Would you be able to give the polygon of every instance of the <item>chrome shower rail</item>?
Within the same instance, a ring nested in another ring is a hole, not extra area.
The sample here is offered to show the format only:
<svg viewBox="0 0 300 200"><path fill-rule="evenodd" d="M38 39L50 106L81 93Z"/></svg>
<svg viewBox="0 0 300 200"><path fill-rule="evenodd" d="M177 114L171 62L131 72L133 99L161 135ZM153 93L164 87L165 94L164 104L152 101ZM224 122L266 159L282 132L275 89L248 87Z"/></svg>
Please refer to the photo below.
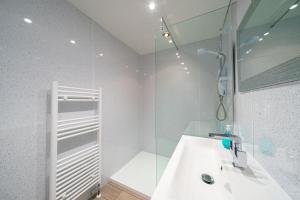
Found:
<svg viewBox="0 0 300 200"><path fill-rule="evenodd" d="M101 90L71 87L58 85L58 82L53 82L52 88L51 107L51 141L50 154L49 197L50 200L72 200L76 199L86 191L95 185L101 183L101 134L102 94ZM59 104L61 101L70 102L88 102L97 104L97 114L89 116L66 119L59 119ZM97 134L97 140L94 145L82 148L78 151L58 159L57 147L59 141L68 139L86 134Z"/></svg>
<svg viewBox="0 0 300 200"><path fill-rule="evenodd" d="M173 36L172 37L172 33L171 33L165 20L164 17L161 17L161 22L162 24L161 26L162 30L164 25L166 29L170 34L170 37L173 42L174 45L177 51L179 50L179 49L175 40Z"/></svg>

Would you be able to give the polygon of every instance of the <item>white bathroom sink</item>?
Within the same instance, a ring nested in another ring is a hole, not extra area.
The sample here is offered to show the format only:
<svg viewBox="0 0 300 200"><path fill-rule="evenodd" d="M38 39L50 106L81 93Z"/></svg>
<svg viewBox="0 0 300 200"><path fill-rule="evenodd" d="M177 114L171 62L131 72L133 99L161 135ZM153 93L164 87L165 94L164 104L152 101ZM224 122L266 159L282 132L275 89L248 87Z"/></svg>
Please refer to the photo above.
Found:
<svg viewBox="0 0 300 200"><path fill-rule="evenodd" d="M218 140L188 136L183 136L178 144L154 193L151 200L263 200L292 200L265 170L255 161L251 155L247 155L249 168L242 170L233 167L231 155L229 151L224 149ZM208 184L203 181L201 177L202 174L208 174L214 178L214 184Z"/></svg>

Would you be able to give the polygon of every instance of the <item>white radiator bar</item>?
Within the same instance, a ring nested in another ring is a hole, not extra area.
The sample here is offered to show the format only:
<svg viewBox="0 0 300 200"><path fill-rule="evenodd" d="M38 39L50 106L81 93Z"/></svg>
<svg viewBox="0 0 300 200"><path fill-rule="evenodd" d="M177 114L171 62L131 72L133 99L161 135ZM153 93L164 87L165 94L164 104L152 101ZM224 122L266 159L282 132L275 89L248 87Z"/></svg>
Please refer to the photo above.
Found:
<svg viewBox="0 0 300 200"><path fill-rule="evenodd" d="M67 190L76 183L80 183L80 181L87 180L94 177L96 173L96 176L97 174L97 170L99 169L95 170L87 171L83 173L76 177L75 178L77 179L73 179L72 182L70 180L69 184L66 184L66 183L62 185L61 186L56 188L57 195L58 197L61 193L65 192L67 192L70 190Z"/></svg>
<svg viewBox="0 0 300 200"><path fill-rule="evenodd" d="M86 92L82 91L84 92L80 91L72 91L62 90L58 90L59 93L67 93L82 94L88 94L95 95L99 95L99 93L97 92Z"/></svg>
<svg viewBox="0 0 300 200"><path fill-rule="evenodd" d="M70 197L70 199L75 199L77 198L84 193L87 189L91 187L97 183L97 180L92 180L91 182L85 185L80 188L78 188L78 192L77 192Z"/></svg>
<svg viewBox="0 0 300 200"><path fill-rule="evenodd" d="M70 166L74 165L76 163L81 162L91 157L93 155L98 154L100 153L96 150L92 150L94 151L91 151L84 153L83 154L73 158L74 159L71 159L63 163L57 165L57 172L58 174L61 170L62 171Z"/></svg>
<svg viewBox="0 0 300 200"><path fill-rule="evenodd" d="M88 102L94 102L99 100L97 99L92 99L84 98L78 99L80 98L76 99L67 99L69 98L63 99L61 98L57 101L63 101L78 102L85 102L83 101Z"/></svg>
<svg viewBox="0 0 300 200"><path fill-rule="evenodd" d="M77 188L81 186L80 185L84 184L88 182L95 177L99 177L97 176L91 175L93 176L85 176L81 178L76 180L76 182L74 182L66 187L62 190L56 193L56 198L61 196L63 194L69 195L69 193L75 192L77 191L73 191Z"/></svg>
<svg viewBox="0 0 300 200"><path fill-rule="evenodd" d="M57 140L60 141L65 139L69 139L69 138L77 136L86 134L91 133L92 133L98 130L98 128L91 130L79 133L68 136L62 137Z"/></svg>
<svg viewBox="0 0 300 200"><path fill-rule="evenodd" d="M60 120L59 119L58 124L61 123L72 121L80 120L85 119L97 117L99 116L86 116L88 117L84 117L69 119Z"/></svg>
<svg viewBox="0 0 300 200"><path fill-rule="evenodd" d="M84 124L82 124L77 126L69 127L65 128L57 129L58 132L64 132L70 130L76 129L88 126L97 125L98 124L98 120L95 122Z"/></svg>
<svg viewBox="0 0 300 200"><path fill-rule="evenodd" d="M97 157L96 159L90 161L83 164L78 167L71 170L70 170L62 175L58 177L57 177L56 181L58 182L56 183L61 182L66 179L66 180L70 177L72 177L73 173L75 173L80 170L82 169L83 170L87 168L89 168L95 164L93 163L98 161Z"/></svg>
<svg viewBox="0 0 300 200"><path fill-rule="evenodd" d="M98 120L98 118L99 117L95 116L91 119L89 119L89 118L85 120L79 121L77 120L76 122L62 123L59 124L58 127L67 126L79 124L85 123L93 121Z"/></svg>
<svg viewBox="0 0 300 200"><path fill-rule="evenodd" d="M99 92L99 90L95 89L80 88L76 87L64 86L59 85L61 86L58 86L59 89L63 89L76 90L90 91Z"/></svg>
<svg viewBox="0 0 300 200"><path fill-rule="evenodd" d="M78 155L91 149L94 149L98 147L98 145L94 145L94 146L89 147L75 153L65 157L58 160L57 163L59 163L69 159Z"/></svg>
<svg viewBox="0 0 300 200"><path fill-rule="evenodd" d="M98 124L93 124L95 125L92 125L85 127L73 130L63 132L58 134L58 137L63 136L65 136L71 134L80 132L85 131L90 129L94 129L99 127Z"/></svg>
<svg viewBox="0 0 300 200"><path fill-rule="evenodd" d="M101 135L102 93L101 89L90 89L77 87L61 86L57 82L53 82L51 96L51 144L50 151L49 196L49 200L75 200L86 191L93 186L101 183ZM69 119L59 119L59 105L61 101L70 102L89 102L97 105L97 114L89 116L85 116ZM86 134L97 134L96 144L85 148L71 154L58 159L57 146L64 144L57 142Z"/></svg>
<svg viewBox="0 0 300 200"><path fill-rule="evenodd" d="M79 178L77 177L83 175L81 174L87 171L92 171L99 170L97 166L95 166L91 165L93 166L88 166L79 170L76 172L72 174L66 178L59 182L58 180L57 182L57 186L56 190L58 190L62 188L65 184L69 184L72 181L76 180L76 178Z"/></svg>

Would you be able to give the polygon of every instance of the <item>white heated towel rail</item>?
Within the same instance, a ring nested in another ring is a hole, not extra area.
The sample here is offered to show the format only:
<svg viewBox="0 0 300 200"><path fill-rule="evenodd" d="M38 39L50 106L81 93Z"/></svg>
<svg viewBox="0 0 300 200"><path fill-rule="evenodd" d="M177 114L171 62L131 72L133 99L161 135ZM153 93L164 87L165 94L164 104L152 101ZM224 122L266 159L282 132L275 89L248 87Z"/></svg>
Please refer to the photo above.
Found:
<svg viewBox="0 0 300 200"><path fill-rule="evenodd" d="M51 136L50 159L49 192L50 200L73 200L77 198L86 191L96 184L100 184L101 180L101 124L102 94L101 89L90 89L62 86L57 83L59 82L53 82L52 88L51 107ZM74 119L59 119L59 102L91 102L97 104L97 114L89 116L73 118ZM87 147L67 156L58 159L58 154L57 149L59 141L66 140L78 136L88 134L97 134L97 142L92 146Z"/></svg>

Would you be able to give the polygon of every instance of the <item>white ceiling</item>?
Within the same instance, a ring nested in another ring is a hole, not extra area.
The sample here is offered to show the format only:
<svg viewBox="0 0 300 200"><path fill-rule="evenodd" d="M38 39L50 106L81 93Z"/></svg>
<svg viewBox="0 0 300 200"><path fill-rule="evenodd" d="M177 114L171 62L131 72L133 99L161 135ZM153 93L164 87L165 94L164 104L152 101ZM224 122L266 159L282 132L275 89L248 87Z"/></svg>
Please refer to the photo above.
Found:
<svg viewBox="0 0 300 200"><path fill-rule="evenodd" d="M140 54L145 54L154 52L155 47L154 36L160 28L160 16L164 16L168 24L175 24L188 19L208 12L228 5L229 0L164 0L156 1L157 7L153 12L148 9L148 4L151 0L68 0L80 10L120 40ZM214 30L220 27L220 23L211 23L206 29L211 27ZM201 30L197 35L201 38ZM216 18L221 23L223 19ZM207 32L203 35L207 38Z"/></svg>

